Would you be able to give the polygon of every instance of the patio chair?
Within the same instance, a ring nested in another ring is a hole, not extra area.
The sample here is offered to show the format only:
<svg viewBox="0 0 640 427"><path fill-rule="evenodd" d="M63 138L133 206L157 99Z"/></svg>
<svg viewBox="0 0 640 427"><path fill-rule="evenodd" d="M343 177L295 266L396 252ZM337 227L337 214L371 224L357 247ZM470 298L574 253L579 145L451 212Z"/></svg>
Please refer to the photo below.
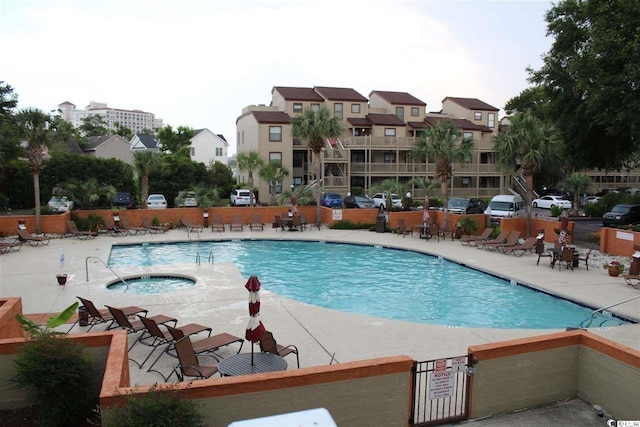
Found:
<svg viewBox="0 0 640 427"><path fill-rule="evenodd" d="M475 246L477 241L490 239L489 238L493 230L492 228L485 228L485 229L481 234L476 236L467 235L460 237L460 241L462 245Z"/></svg>
<svg viewBox="0 0 640 427"><path fill-rule="evenodd" d="M88 299L76 296L85 308L87 314L87 318L89 329L86 331L88 332L95 326L101 324L106 324L106 330L112 329L114 320L114 318L108 309L98 309L92 301ZM148 312L148 310L135 306L118 307L127 317L134 315ZM78 319L69 330L72 330L74 325L80 320Z"/></svg>
<svg viewBox="0 0 640 427"><path fill-rule="evenodd" d="M77 237L78 239L83 240L94 238L99 234L92 231L82 231L77 228L77 226L73 220L66 221L68 230L67 234L69 234L73 237Z"/></svg>
<svg viewBox="0 0 640 427"><path fill-rule="evenodd" d="M50 241L50 237L45 235L39 236L31 234L25 229L18 228L18 232L19 240L22 241L27 242L29 245L34 247L40 244L44 245L48 245Z"/></svg>
<svg viewBox="0 0 640 427"><path fill-rule="evenodd" d="M298 348L294 345L283 346L277 343L271 332L265 331L260 339L259 344L262 352L265 352L279 355L284 357L292 353L296 355L297 363L297 367L300 368Z"/></svg>
<svg viewBox="0 0 640 427"><path fill-rule="evenodd" d="M185 377L194 377L197 379L206 379L218 373L217 365L201 365L195 352L189 336L185 336L185 337L175 342L176 351L179 362L167 379L175 372L180 382L183 381ZM208 355L212 357L214 355Z"/></svg>
<svg viewBox="0 0 640 427"><path fill-rule="evenodd" d="M571 247L564 247L557 261L558 263L559 271L562 270L562 265L563 261L566 265L566 268L569 269L569 266L573 271L574 267L574 258L575 248Z"/></svg>
<svg viewBox="0 0 640 427"><path fill-rule="evenodd" d="M303 230L307 227L307 219L306 214L302 213L300 213L301 226ZM320 229L319 227L318 225L318 229Z"/></svg>
<svg viewBox="0 0 640 427"><path fill-rule="evenodd" d="M198 232L203 231L204 228L203 225L196 224L189 219L185 218L181 218L181 222L184 227L186 228L189 233L194 231Z"/></svg>
<svg viewBox="0 0 640 427"><path fill-rule="evenodd" d="M499 249L505 254L509 254L511 253L517 256L521 256L527 252L535 252L536 246L538 241L537 237L529 237L524 243L516 245L508 246L504 246Z"/></svg>
<svg viewBox="0 0 640 427"><path fill-rule="evenodd" d="M214 214L211 216L212 224L211 222L211 227L212 231L216 231L224 232L225 230L225 225L221 214Z"/></svg>
<svg viewBox="0 0 640 427"><path fill-rule="evenodd" d="M258 228L263 231L264 225L264 224L260 215L261 214L251 214L251 219L249 225L250 226L250 230L254 231L254 228Z"/></svg>
<svg viewBox="0 0 640 427"><path fill-rule="evenodd" d="M285 231L285 226L281 216L279 215L275 215L275 218L276 230L280 229L281 231Z"/></svg>
<svg viewBox="0 0 640 427"><path fill-rule="evenodd" d="M243 224L241 215L239 214L232 214L231 216L231 220L229 228L230 232L231 231L235 229L240 229L240 231L243 231L244 224Z"/></svg>
<svg viewBox="0 0 640 427"><path fill-rule="evenodd" d="M587 252L585 256L583 257L578 256L578 264L580 261L584 261L585 263L586 269L588 272L588 261L590 256L593 249L594 248L590 248Z"/></svg>
<svg viewBox="0 0 640 427"><path fill-rule="evenodd" d="M398 224L396 230L397 237L401 234L404 238L406 234L407 234L411 233L411 229L407 226L403 218L399 218L398 220Z"/></svg>
<svg viewBox="0 0 640 427"><path fill-rule="evenodd" d="M127 230L131 234L145 234L148 232L147 228L134 226L131 223L128 218L124 217L121 217L120 220L121 227Z"/></svg>
<svg viewBox="0 0 640 427"><path fill-rule="evenodd" d="M292 230L300 231L302 232L303 230L301 217L297 215L292 218L289 229Z"/></svg>
<svg viewBox="0 0 640 427"><path fill-rule="evenodd" d="M428 231L429 240L436 238L439 242L440 238L440 229L437 221L433 221L429 226Z"/></svg>
<svg viewBox="0 0 640 427"><path fill-rule="evenodd" d="M20 250L22 246L22 242L21 242L17 240L12 242L6 241L0 241L0 254L4 254L13 251L18 251Z"/></svg>
<svg viewBox="0 0 640 427"><path fill-rule="evenodd" d="M553 261L553 254L550 252L546 250L544 242L542 239L538 239L538 241L536 245L535 253L538 254L538 259L536 265L539 265L540 259L545 257L549 257L550 259L550 265Z"/></svg>
<svg viewBox="0 0 640 427"><path fill-rule="evenodd" d="M107 232L109 232L110 235L115 237L120 236L125 236L129 234L128 230L124 228L116 226L115 222L111 219L109 218L104 219L104 220Z"/></svg>
<svg viewBox="0 0 640 427"><path fill-rule="evenodd" d="M635 275L627 274L622 276L626 283L636 289L640 289L640 275Z"/></svg>
<svg viewBox="0 0 640 427"><path fill-rule="evenodd" d="M142 226L148 230L150 234L163 233L164 233L170 229L168 227L160 226L154 226L152 222L149 218L150 217L143 216L141 217L142 225Z"/></svg>
<svg viewBox="0 0 640 427"><path fill-rule="evenodd" d="M486 244L499 243L503 243L507 238L509 234L509 231L501 231L498 236L494 239L492 239L480 240L476 241L476 248L479 248L477 249L483 248Z"/></svg>
<svg viewBox="0 0 640 427"><path fill-rule="evenodd" d="M114 321L121 329L126 330L128 334L135 334L139 332L142 332L129 348L129 352L140 340L148 338L149 335L143 322L139 320L135 320L131 321L125 314L124 311L118 308L105 305L113 317ZM150 318L159 324L169 323L170 322L177 323L177 319L169 316L161 315L157 315L150 317Z"/></svg>
<svg viewBox="0 0 640 427"><path fill-rule="evenodd" d="M490 251L494 251L503 247L508 246L512 246L516 245L520 237L521 231L510 231L507 237L503 242L487 243L484 244L484 248Z"/></svg>

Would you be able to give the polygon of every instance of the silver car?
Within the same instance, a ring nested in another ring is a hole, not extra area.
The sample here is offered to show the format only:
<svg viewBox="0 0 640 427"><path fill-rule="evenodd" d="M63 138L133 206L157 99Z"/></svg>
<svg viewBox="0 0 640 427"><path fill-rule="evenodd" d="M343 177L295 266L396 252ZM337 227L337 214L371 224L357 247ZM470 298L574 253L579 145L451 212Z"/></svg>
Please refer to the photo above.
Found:
<svg viewBox="0 0 640 427"><path fill-rule="evenodd" d="M167 202L164 196L165 195L157 194L153 194L149 195L146 203L147 209L166 209L167 207Z"/></svg>

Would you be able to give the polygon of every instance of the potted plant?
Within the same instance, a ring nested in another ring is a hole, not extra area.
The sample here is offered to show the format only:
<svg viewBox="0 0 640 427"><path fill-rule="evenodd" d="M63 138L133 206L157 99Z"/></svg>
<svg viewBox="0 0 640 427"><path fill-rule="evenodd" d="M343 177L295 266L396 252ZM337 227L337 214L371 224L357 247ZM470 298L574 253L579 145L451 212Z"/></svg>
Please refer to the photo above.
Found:
<svg viewBox="0 0 640 427"><path fill-rule="evenodd" d="M479 224L471 217L467 216L463 216L458 220L455 231L455 238L459 239L463 235L471 235L479 230Z"/></svg>
<svg viewBox="0 0 640 427"><path fill-rule="evenodd" d="M616 277L618 276L624 272L624 265L617 261L612 261L603 265L603 268L608 269L609 276Z"/></svg>

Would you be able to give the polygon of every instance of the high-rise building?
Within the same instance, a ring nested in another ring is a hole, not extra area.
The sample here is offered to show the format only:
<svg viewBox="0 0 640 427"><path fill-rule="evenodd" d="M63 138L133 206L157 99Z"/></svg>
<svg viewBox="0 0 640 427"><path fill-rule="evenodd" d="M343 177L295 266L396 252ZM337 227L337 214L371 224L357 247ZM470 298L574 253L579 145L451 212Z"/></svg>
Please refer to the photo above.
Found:
<svg viewBox="0 0 640 427"><path fill-rule="evenodd" d="M59 110L61 111L63 119L69 122L76 128L83 124L82 119L91 115L100 115L106 123L106 128L110 130L116 129L116 124L129 128L134 133L138 133L144 131L155 131L163 126L162 119L156 118L154 114L139 110L128 110L116 108L109 108L106 103L91 102L85 109L77 109L73 103L66 101L58 105Z"/></svg>

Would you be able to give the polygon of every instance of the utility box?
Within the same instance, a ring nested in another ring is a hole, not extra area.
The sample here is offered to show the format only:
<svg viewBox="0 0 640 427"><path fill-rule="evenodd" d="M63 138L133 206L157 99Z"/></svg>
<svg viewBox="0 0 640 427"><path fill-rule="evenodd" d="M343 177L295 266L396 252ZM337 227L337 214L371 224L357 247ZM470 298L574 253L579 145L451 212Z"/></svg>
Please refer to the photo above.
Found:
<svg viewBox="0 0 640 427"><path fill-rule="evenodd" d="M88 313L87 309L83 306L79 306L78 309L79 322L79 326L88 326L88 319L89 321Z"/></svg>
<svg viewBox="0 0 640 427"><path fill-rule="evenodd" d="M386 226L386 222L384 214L380 214L377 216L376 227L376 232L379 233L384 233L385 231Z"/></svg>

